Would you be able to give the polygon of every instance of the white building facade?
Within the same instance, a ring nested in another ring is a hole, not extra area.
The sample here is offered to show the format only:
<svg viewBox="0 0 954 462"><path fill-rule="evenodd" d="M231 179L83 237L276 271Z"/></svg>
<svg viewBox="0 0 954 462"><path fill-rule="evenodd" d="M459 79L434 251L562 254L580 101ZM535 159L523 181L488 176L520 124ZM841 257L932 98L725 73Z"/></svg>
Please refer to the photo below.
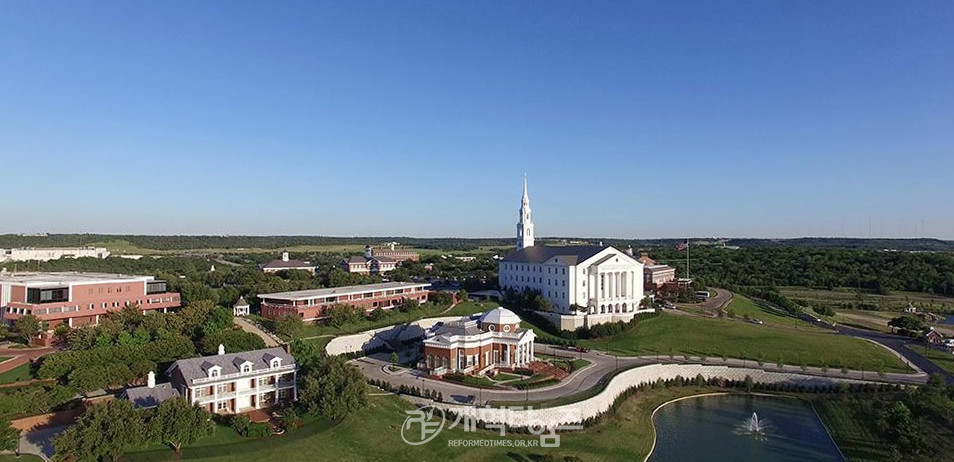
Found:
<svg viewBox="0 0 954 462"><path fill-rule="evenodd" d="M529 202L525 183L523 204L527 207L526 214L521 206L521 222L518 226L518 240L517 251L501 260L498 267L498 282L502 290L512 289L521 292L526 289L536 290L551 303L552 312L548 315L553 323L562 329L572 330L580 327L632 319L636 314L654 311L640 306L644 296L644 265L633 257L612 247L592 246L576 246L554 247L533 245L532 236L529 241L519 234L520 229L532 229L529 212ZM530 245L521 248L521 243Z"/></svg>
<svg viewBox="0 0 954 462"><path fill-rule="evenodd" d="M103 259L107 258L111 253L105 248L90 247L72 248L25 248L0 249L0 262L7 261L44 261L57 260L63 258L78 258L87 257Z"/></svg>
<svg viewBox="0 0 954 462"><path fill-rule="evenodd" d="M221 344L218 355L178 360L167 371L173 388L191 404L198 405L214 413L230 414L271 407L287 401L297 401L297 366L294 358L280 347L236 353L226 354Z"/></svg>

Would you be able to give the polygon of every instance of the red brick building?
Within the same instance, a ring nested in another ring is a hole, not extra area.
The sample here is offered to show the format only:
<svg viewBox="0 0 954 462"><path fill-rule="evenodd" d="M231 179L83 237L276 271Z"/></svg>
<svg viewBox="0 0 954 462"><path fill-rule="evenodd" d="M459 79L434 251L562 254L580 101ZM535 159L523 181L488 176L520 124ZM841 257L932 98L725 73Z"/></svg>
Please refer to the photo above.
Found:
<svg viewBox="0 0 954 462"><path fill-rule="evenodd" d="M326 310L336 304L345 304L364 309L367 314L376 309L390 309L399 304L405 299L413 299L424 304L428 299L428 284L422 283L389 282L384 283L342 287L264 294L258 296L261 300L261 315L266 318L276 320L291 314L296 315L307 321L319 319L326 317Z"/></svg>
<svg viewBox="0 0 954 462"><path fill-rule="evenodd" d="M173 292L167 292L166 281L156 280L150 276L140 276L113 274L72 272L50 272L46 273L25 272L21 273L0 273L0 318L4 323L11 324L21 316L32 315L46 323L49 331L61 324L73 327L98 324L100 316L123 309L127 304L139 306L143 313L167 310L181 306L180 294ZM41 343L46 343L49 339L41 339Z"/></svg>
<svg viewBox="0 0 954 462"><path fill-rule="evenodd" d="M466 318L436 326L426 333L423 343L423 358L418 367L432 375L442 375L448 373L481 374L497 368L510 369L526 366L535 360L534 350L535 336L533 330L520 327L520 318L510 310L500 307L482 314L478 319Z"/></svg>

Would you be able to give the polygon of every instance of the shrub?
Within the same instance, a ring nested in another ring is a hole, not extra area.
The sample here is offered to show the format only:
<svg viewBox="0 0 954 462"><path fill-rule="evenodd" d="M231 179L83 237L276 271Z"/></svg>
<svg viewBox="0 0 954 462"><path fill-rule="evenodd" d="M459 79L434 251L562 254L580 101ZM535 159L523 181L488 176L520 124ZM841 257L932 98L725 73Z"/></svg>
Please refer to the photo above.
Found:
<svg viewBox="0 0 954 462"><path fill-rule="evenodd" d="M270 436L271 432L271 426L266 423L252 423L248 425L246 436L250 438L262 438Z"/></svg>

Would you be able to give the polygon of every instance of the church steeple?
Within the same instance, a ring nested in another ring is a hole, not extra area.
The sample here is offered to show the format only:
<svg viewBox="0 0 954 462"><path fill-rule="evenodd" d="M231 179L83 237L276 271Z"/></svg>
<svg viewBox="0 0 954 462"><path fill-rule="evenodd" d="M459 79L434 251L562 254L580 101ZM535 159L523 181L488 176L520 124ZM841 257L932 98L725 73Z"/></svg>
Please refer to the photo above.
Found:
<svg viewBox="0 0 954 462"><path fill-rule="evenodd" d="M518 251L534 245L534 235L528 191L526 173L524 176L524 183L523 194L519 211L519 220L517 224L517 240L516 247Z"/></svg>

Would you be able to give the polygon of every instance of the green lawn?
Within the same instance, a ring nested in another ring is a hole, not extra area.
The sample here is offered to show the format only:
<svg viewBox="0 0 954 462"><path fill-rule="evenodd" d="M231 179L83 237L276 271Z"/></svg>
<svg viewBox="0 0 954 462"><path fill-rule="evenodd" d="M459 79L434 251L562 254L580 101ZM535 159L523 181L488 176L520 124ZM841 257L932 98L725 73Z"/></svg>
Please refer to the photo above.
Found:
<svg viewBox="0 0 954 462"><path fill-rule="evenodd" d="M656 317L642 321L633 329L621 335L607 339L587 340L579 342L589 348L606 350L624 355L684 355L718 357L724 355L735 358L761 359L768 364L775 364L781 359L785 364L817 366L827 365L832 368L846 366L853 369L878 370L883 367L886 372L912 372L899 359L882 348L860 339L825 331L781 328L719 319L708 319L663 313Z"/></svg>
<svg viewBox="0 0 954 462"><path fill-rule="evenodd" d="M536 354L535 358L547 361L554 365L565 369L569 372L572 372L590 364L590 361L583 359L579 359L572 356L560 356L545 354Z"/></svg>
<svg viewBox="0 0 954 462"><path fill-rule="evenodd" d="M6 384L29 380L35 378L31 371L30 365L28 362L27 364L23 364L13 369L6 372L0 373L0 384Z"/></svg>
<svg viewBox="0 0 954 462"><path fill-rule="evenodd" d="M924 349L924 346L913 344L908 344L908 348L923 356L924 356L939 367L951 373L954 373L954 354L947 352L934 349L929 347Z"/></svg>
<svg viewBox="0 0 954 462"><path fill-rule="evenodd" d="M458 383L471 386L476 386L488 388L498 388L498 383L486 377L460 374L454 373L456 374L447 374L442 379L448 382Z"/></svg>
<svg viewBox="0 0 954 462"><path fill-rule="evenodd" d="M457 447L448 445L449 440L491 439L500 440L540 441L536 436L509 433L501 438L496 431L479 430L465 433L460 425L450 429L451 420L432 442L418 446L409 446L402 441L400 431L406 417L405 410L413 409L409 403L391 395L370 397L370 405L337 425L316 423L284 436L252 441L234 436L202 440L198 445L184 448L181 460L200 459L211 461L249 461L272 460L309 462L317 460L354 461L380 460L529 461L538 460L541 454L551 454L559 460L568 455L575 455L586 461L625 461L642 460L648 452L654 438L651 423L651 412L659 405L673 398L696 394L710 390L693 387L672 388L642 392L624 402L617 413L598 426L583 431L561 433L561 448L547 449L531 447ZM123 459L132 462L175 460L172 450L158 448L154 451L129 454Z"/></svg>
<svg viewBox="0 0 954 462"><path fill-rule="evenodd" d="M871 431L870 425L864 421L864 417L857 414L848 402L840 399L814 399L812 404L841 451L850 462L869 462L890 460L890 448L880 436Z"/></svg>
<svg viewBox="0 0 954 462"><path fill-rule="evenodd" d="M42 462L43 459L37 456L29 454L23 454L18 458L12 454L0 454L0 462Z"/></svg>
<svg viewBox="0 0 954 462"><path fill-rule="evenodd" d="M752 319L757 319L763 322L762 326L771 326L783 328L814 330L820 332L826 330L783 313L770 307L738 294L734 294L732 300L725 310L734 314L735 318L738 322L746 322L743 317L747 315Z"/></svg>
<svg viewBox="0 0 954 462"><path fill-rule="evenodd" d="M534 375L526 379L506 384L522 390L540 388L556 384L560 381L547 374L534 374Z"/></svg>
<svg viewBox="0 0 954 462"><path fill-rule="evenodd" d="M800 287L779 287L782 294L790 298L801 300L811 304L824 304L837 310L850 307L857 307L861 304L875 307L882 310L892 310L899 311L910 302L919 308L934 311L954 311L954 297L918 292L895 292L885 295L864 292L860 294L853 288L837 288L829 290Z"/></svg>
<svg viewBox="0 0 954 462"><path fill-rule="evenodd" d="M499 382L522 379L524 377L516 375L507 373L500 372L494 376L494 380Z"/></svg>

